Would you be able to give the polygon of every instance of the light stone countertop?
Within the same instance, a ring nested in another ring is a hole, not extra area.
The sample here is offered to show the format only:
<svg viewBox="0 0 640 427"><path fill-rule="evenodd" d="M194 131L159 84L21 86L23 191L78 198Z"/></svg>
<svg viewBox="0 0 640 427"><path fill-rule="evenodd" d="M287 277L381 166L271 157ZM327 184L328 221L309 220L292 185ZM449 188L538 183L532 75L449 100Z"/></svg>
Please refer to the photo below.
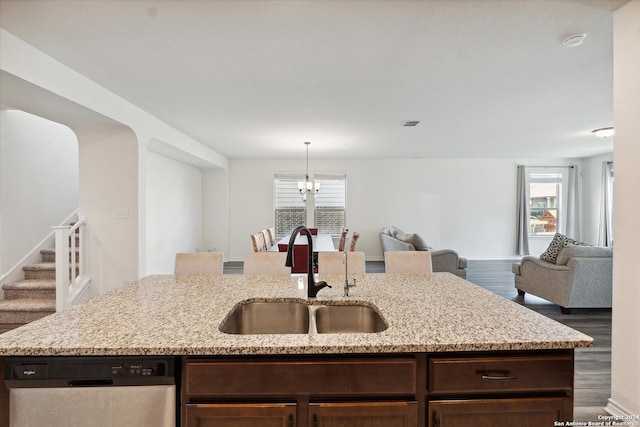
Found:
<svg viewBox="0 0 640 427"><path fill-rule="evenodd" d="M0 335L0 355L236 355L431 352L560 349L593 346L592 338L449 273L436 273L431 276L410 274L378 274L360 275L350 297L343 297L343 276L327 275L322 278L334 286L320 291L316 300L309 300L310 304L347 304L358 302L377 307L388 324L388 329L379 333L259 335L232 335L219 332L218 327L230 310L242 300L288 300L307 301L306 290L298 290L296 277L282 276L244 276L240 275L175 277L171 276L150 276L126 285L63 312L54 314L19 328Z"/></svg>

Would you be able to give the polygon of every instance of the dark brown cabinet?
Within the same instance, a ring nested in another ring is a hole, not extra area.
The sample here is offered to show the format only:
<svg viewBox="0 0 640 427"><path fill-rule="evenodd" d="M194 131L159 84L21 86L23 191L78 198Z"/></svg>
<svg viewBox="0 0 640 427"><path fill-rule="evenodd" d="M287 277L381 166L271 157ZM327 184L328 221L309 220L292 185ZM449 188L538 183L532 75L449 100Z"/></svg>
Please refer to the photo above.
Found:
<svg viewBox="0 0 640 427"><path fill-rule="evenodd" d="M296 426L296 404L236 404L188 404L185 411L186 425L190 426L207 427L292 427Z"/></svg>
<svg viewBox="0 0 640 427"><path fill-rule="evenodd" d="M373 403L323 403L311 404L309 409L310 427L412 427L417 426L417 402L375 402Z"/></svg>
<svg viewBox="0 0 640 427"><path fill-rule="evenodd" d="M429 402L429 427L466 427L470 426L479 427L512 426L527 427L553 426L555 421L572 419L569 414L571 410L571 399L567 397L552 397L546 398L482 399L441 401L435 401Z"/></svg>
<svg viewBox="0 0 640 427"><path fill-rule="evenodd" d="M478 352L365 355L339 355L216 357L184 358L182 381L182 418L184 427L439 427L516 425L520 427L537 427L573 418L573 349L524 352Z"/></svg>
<svg viewBox="0 0 640 427"><path fill-rule="evenodd" d="M275 426L298 427L417 427L419 407L417 400L418 378L427 377L423 367L420 376L416 355L380 356L345 356L302 356L226 358L201 358L185 359L182 392L184 425L191 427L243 427L247 426L270 427Z"/></svg>
<svg viewBox="0 0 640 427"><path fill-rule="evenodd" d="M554 352L474 355L470 354L443 356L434 356L429 359L428 427L458 427L472 425L476 427L511 426L528 427L551 426L557 421L571 419L573 414L573 351L560 351Z"/></svg>

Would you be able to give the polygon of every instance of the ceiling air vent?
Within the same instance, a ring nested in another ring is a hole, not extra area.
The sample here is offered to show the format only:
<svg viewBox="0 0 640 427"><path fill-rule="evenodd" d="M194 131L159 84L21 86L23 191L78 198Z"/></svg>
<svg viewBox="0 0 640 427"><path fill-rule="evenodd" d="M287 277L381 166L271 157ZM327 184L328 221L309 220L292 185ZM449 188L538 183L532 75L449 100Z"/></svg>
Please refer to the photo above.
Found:
<svg viewBox="0 0 640 427"><path fill-rule="evenodd" d="M421 121L405 121L402 126L407 127L413 127L417 126L420 122Z"/></svg>

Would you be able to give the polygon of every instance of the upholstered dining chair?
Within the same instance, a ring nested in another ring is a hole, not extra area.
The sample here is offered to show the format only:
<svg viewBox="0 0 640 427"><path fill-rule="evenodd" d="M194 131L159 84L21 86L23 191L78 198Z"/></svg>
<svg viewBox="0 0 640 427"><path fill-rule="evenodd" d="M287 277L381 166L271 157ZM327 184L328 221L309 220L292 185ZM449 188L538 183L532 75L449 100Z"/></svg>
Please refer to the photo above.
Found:
<svg viewBox="0 0 640 427"><path fill-rule="evenodd" d="M175 259L174 274L177 276L192 275L221 275L223 271L222 253L218 252L196 252L192 253L177 253Z"/></svg>
<svg viewBox="0 0 640 427"><path fill-rule="evenodd" d="M360 236L358 232L353 232L352 235L350 246L350 251L355 251L356 243L359 237Z"/></svg>
<svg viewBox="0 0 640 427"><path fill-rule="evenodd" d="M267 228L268 240L269 247L275 245L276 241L276 238L275 231L274 227L269 227L271 228Z"/></svg>
<svg viewBox="0 0 640 427"><path fill-rule="evenodd" d="M290 275L290 267L285 267L286 257L286 253L282 252L252 252L244 254L243 271L244 275L277 274Z"/></svg>
<svg viewBox="0 0 640 427"><path fill-rule="evenodd" d="M405 273L428 274L432 274L433 270L432 271L431 254L427 251L389 251L384 253L385 261L385 273Z"/></svg>
<svg viewBox="0 0 640 427"><path fill-rule="evenodd" d="M268 250L268 249L271 245L270 241L271 241L269 233L267 229L265 229L261 231L262 236L263 234L263 239L265 243L264 248L264 250Z"/></svg>
<svg viewBox="0 0 640 427"><path fill-rule="evenodd" d="M345 252L318 252L318 273L333 274L344 274L345 270L344 259ZM347 275L364 274L366 270L365 263L365 252L347 252Z"/></svg>
<svg viewBox="0 0 640 427"><path fill-rule="evenodd" d="M346 242L346 238L348 233L348 229L343 227L341 231L341 235L339 243L338 251L342 252L344 250Z"/></svg>
<svg viewBox="0 0 640 427"><path fill-rule="evenodd" d="M263 232L258 232L260 233L252 234L251 236L254 252L263 252L267 250L267 247Z"/></svg>

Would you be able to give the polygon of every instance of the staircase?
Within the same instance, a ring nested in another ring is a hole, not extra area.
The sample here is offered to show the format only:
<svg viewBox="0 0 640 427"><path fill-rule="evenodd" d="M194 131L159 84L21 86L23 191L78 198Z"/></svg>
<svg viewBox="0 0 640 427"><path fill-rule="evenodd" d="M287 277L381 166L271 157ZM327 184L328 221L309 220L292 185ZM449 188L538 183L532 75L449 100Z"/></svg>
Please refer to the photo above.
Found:
<svg viewBox="0 0 640 427"><path fill-rule="evenodd" d="M53 249L41 250L42 262L22 267L26 278L18 282L2 285L5 299L0 301L0 334L56 312L56 286L55 253Z"/></svg>

